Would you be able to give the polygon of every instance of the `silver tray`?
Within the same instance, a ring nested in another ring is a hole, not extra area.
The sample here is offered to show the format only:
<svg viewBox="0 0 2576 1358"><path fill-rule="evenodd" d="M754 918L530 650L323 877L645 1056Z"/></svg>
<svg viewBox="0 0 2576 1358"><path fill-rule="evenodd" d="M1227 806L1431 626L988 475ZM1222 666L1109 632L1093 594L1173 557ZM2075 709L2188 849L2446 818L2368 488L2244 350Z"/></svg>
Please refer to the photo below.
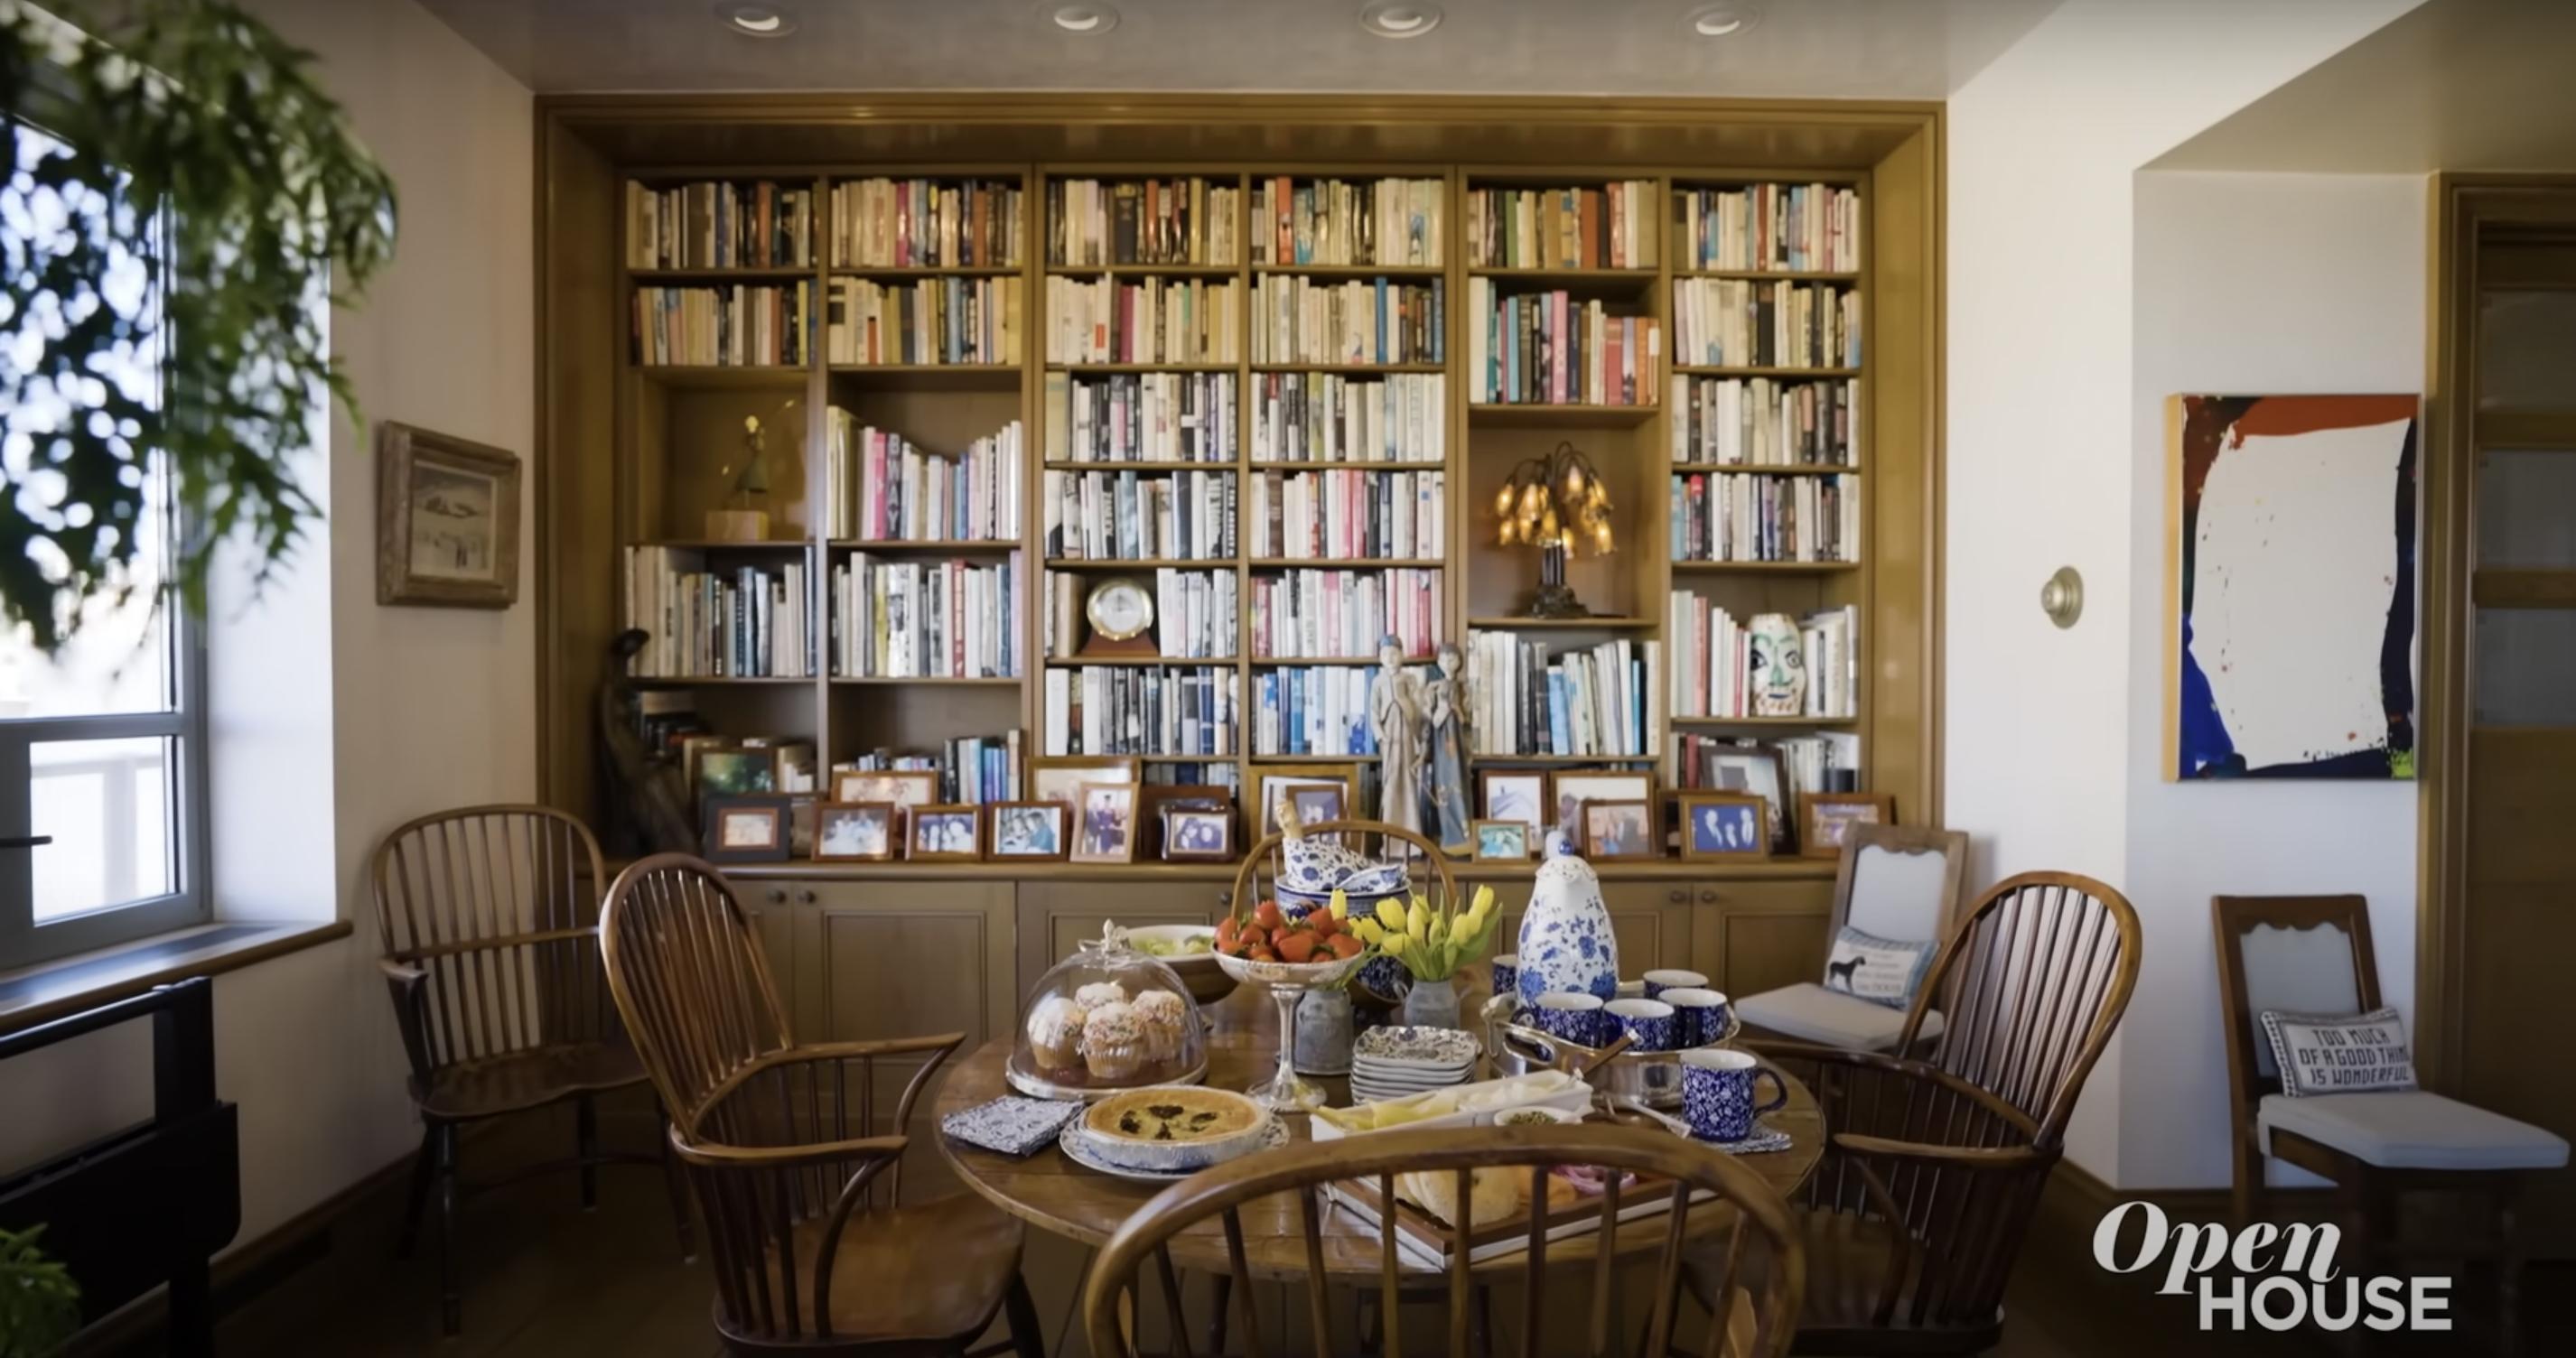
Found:
<svg viewBox="0 0 2576 1358"><path fill-rule="evenodd" d="M1630 1099L1654 1108L1679 1107L1682 1101L1682 1069L1679 1058L1684 1050L1730 1047L1743 1030L1733 1005L1728 1005L1726 1030L1719 1037L1696 1048L1656 1052L1623 1052L1600 1065L1586 1078L1597 1090L1613 1099ZM1482 1013L1490 1035L1487 1045L1498 1077L1514 1076L1541 1069L1580 1070L1598 1058L1600 1049L1586 1047L1511 1021L1519 1006L1516 996L1502 995L1488 1001Z"/></svg>
<svg viewBox="0 0 2576 1358"><path fill-rule="evenodd" d="M1011 1088L1030 1097L1054 1100L1077 1100L1087 1103L1111 1095L1160 1084L1199 1084L1205 1079L1207 1069L1205 1059L1185 1073L1171 1078L1139 1082L1135 1085L1097 1088L1059 1084L1022 1069L1015 1053L1006 1063L1006 1079Z"/></svg>

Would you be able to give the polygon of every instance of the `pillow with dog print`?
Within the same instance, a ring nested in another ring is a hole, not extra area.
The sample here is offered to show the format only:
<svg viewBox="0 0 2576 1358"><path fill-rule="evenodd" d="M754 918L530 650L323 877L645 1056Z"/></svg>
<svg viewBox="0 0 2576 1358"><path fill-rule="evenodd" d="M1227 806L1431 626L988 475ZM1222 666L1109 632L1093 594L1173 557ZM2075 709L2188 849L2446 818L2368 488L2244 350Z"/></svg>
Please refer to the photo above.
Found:
<svg viewBox="0 0 2576 1358"><path fill-rule="evenodd" d="M1824 987L1890 1008L1908 1008L1934 953L1933 941L1907 943L1880 938L1848 925L1836 937L1829 951Z"/></svg>
<svg viewBox="0 0 2576 1358"><path fill-rule="evenodd" d="M2417 1088L2404 1022L2392 1006L2366 1013L2350 1015L2305 1014L2263 1010L2259 1020L2272 1046L2284 1096L2295 1097Z"/></svg>

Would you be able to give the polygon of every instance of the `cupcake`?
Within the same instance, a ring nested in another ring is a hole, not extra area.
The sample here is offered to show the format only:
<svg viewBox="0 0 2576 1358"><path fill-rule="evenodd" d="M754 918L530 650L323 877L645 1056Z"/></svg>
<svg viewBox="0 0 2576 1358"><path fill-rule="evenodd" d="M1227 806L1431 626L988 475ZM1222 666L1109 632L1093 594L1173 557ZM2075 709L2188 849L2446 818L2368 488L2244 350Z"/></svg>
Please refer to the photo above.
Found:
<svg viewBox="0 0 2576 1358"><path fill-rule="evenodd" d="M1180 996L1168 991L1149 991L1138 996L1131 1005L1143 1030L1146 1059L1156 1062L1170 1061L1178 1057L1182 1049L1186 1008Z"/></svg>
<svg viewBox="0 0 2576 1358"><path fill-rule="evenodd" d="M1082 985L1074 993L1074 1001L1087 1010L1114 1003L1126 1003L1129 998L1124 988L1115 982L1096 982Z"/></svg>
<svg viewBox="0 0 2576 1358"><path fill-rule="evenodd" d="M1126 1003L1109 1003L1089 1010L1084 1023L1082 1049L1089 1073L1094 1081L1121 1082L1133 1079L1146 1057L1145 1024L1135 1007Z"/></svg>
<svg viewBox="0 0 2576 1358"><path fill-rule="evenodd" d="M1047 997L1034 1006L1026 1021L1026 1031L1036 1063L1043 1072L1079 1072L1082 1063L1081 1050L1086 1018L1086 1009L1077 1001L1058 995Z"/></svg>

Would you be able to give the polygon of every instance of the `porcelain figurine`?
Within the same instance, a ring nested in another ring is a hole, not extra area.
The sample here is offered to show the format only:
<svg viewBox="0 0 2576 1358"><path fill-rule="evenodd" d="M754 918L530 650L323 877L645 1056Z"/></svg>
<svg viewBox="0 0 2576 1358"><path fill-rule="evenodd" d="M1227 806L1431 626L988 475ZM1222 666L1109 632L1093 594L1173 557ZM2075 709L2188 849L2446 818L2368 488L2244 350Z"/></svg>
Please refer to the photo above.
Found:
<svg viewBox="0 0 2576 1358"><path fill-rule="evenodd" d="M1379 755L1380 820L1415 833L1421 833L1424 762L1428 749L1420 680L1405 668L1399 642L1392 635L1383 638L1378 651L1380 667L1370 694L1369 723Z"/></svg>
<svg viewBox="0 0 2576 1358"><path fill-rule="evenodd" d="M1535 1008L1538 995L1554 992L1590 993L1605 1002L1615 998L1619 976L1616 941L1596 872L1575 851L1562 830L1548 835L1546 860L1537 870L1533 893L1522 919L1516 948L1518 993L1524 1008Z"/></svg>
<svg viewBox="0 0 2576 1358"><path fill-rule="evenodd" d="M1808 678L1804 664L1802 635L1795 621L1783 614L1767 613L1755 616L1747 627L1751 644L1750 673L1756 716L1795 716L1803 714Z"/></svg>
<svg viewBox="0 0 2576 1358"><path fill-rule="evenodd" d="M1472 815L1468 794L1468 764L1467 697L1462 654L1456 645L1445 643L1438 648L1436 672L1423 684L1424 706L1428 721L1427 802L1425 813L1427 836L1446 849L1463 855L1473 847L1470 826Z"/></svg>

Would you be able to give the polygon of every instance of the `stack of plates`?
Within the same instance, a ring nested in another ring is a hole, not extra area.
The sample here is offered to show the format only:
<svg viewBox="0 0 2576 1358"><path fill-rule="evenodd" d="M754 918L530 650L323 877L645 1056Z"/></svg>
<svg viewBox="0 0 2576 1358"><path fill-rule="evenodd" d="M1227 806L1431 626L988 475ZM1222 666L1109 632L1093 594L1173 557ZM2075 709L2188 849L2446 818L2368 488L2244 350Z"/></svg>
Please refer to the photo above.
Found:
<svg viewBox="0 0 2576 1358"><path fill-rule="evenodd" d="M1400 1027L1381 1027L1362 1034L1355 1043L1350 1079L1354 1102L1371 1102L1400 1098L1471 1081L1479 1047L1474 1035L1459 1029Z"/></svg>

